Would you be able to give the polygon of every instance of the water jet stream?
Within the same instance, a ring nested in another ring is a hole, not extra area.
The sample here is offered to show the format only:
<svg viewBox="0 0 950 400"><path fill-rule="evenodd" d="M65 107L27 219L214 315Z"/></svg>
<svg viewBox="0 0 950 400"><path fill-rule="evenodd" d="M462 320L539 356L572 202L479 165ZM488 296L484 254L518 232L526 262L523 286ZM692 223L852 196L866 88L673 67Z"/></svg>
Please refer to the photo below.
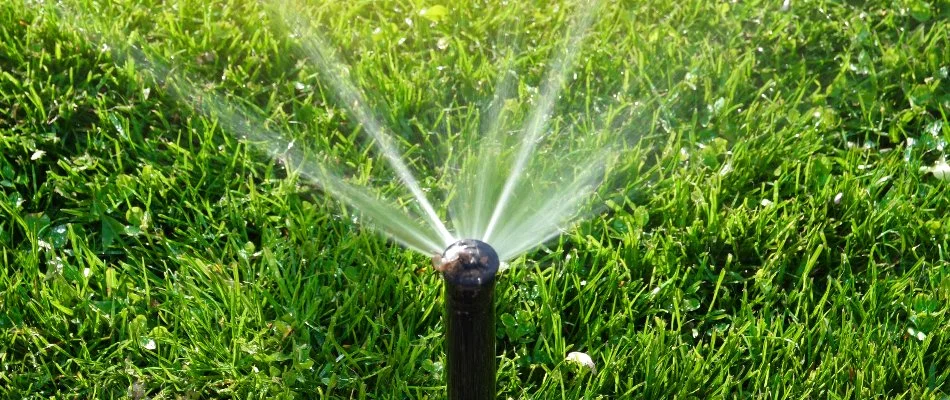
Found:
<svg viewBox="0 0 950 400"><path fill-rule="evenodd" d="M372 224L376 225L377 230L389 236L404 246L425 254L437 253L443 237L434 237L407 215L407 210L398 209L368 193L368 188L351 184L338 175L328 170L325 162L319 162L282 137L282 135L267 128L248 117L251 113L232 102L224 102L217 94L203 94L193 102L199 109L225 123L228 131L250 141L272 158L283 161L285 165L305 178L316 183L323 189L344 203L353 206L361 213L369 217Z"/></svg>
<svg viewBox="0 0 950 400"><path fill-rule="evenodd" d="M480 162L474 176L469 178L475 181L474 187L461 182L455 186L464 193L459 197L471 200L466 205L456 204L450 205L450 215L466 222L456 225L460 237L484 237L484 222L488 212L487 208L490 203L489 196L494 193L490 190L491 181L497 173L499 163L493 162ZM494 94L487 111L490 121L483 137L474 144L469 157L475 157L472 153L478 151L484 152L478 157L487 160L495 160L500 157L502 142L501 137L503 122L504 105L510 97L514 84L515 73L509 69L513 61L513 57L510 53L506 58L505 65ZM464 168L460 170L461 175L467 172Z"/></svg>
<svg viewBox="0 0 950 400"><path fill-rule="evenodd" d="M170 88L172 95L218 121L231 136L249 142L271 157L282 161L295 173L314 182L331 195L366 216L378 230L404 246L426 254L436 253L460 237L492 242L502 260L511 260L561 232L578 213L603 180L608 163L617 155L617 149L603 143L617 139L609 133L589 129L568 133L552 123L552 111L600 4L597 0L579 2L562 44L555 50L542 81L537 103L529 113L524 127L516 138L506 128L507 106L518 81L513 52L508 52L501 64L505 64L497 79L493 98L481 123L483 135L459 135L468 139L458 172L448 189L454 191L449 204L431 203L407 164L394 137L373 115L365 96L352 82L348 70L340 61L331 47L316 34L299 5L292 0L281 0L269 8L294 34L305 56L318 70L327 86L360 125L418 207L417 214L386 200L374 189L348 181L329 154L289 140L287 135L268 127L261 113L253 111L238 100L201 87L135 46L138 36L125 37L110 31L107 25L59 3L59 16L73 22L92 42L108 44L117 60L126 59L150 71L157 81ZM439 211L447 211L453 225L452 230L440 219Z"/></svg>
<svg viewBox="0 0 950 400"><path fill-rule="evenodd" d="M436 232L429 227L420 225L408 210L399 208L379 199L379 195L369 188L348 182L340 173L330 169L327 155L304 151L305 146L298 145L280 133L268 128L262 123L266 118L241 105L234 99L224 99L222 95L208 89L204 89L160 60L157 56L149 56L144 49L134 45L137 37L134 33L121 40L108 32L97 19L61 3L56 5L55 13L98 47L110 52L118 64L130 62L141 70L149 71L156 83L165 87L173 97L190 105L209 117L214 118L224 126L222 130L238 140L248 142L271 158L283 162L289 172L297 174L314 183L343 203L353 207L370 220L377 230L404 246L424 254L439 253L453 239L441 222L434 226L442 228ZM435 212L426 200L428 218L432 220ZM411 179L407 169L403 169Z"/></svg>
<svg viewBox="0 0 950 400"><path fill-rule="evenodd" d="M523 139L514 165L503 187L495 208L481 237L481 241L490 242L499 219L503 216L511 199L512 193L522 176L528 160L533 156L535 148L550 118L551 109L565 82L567 74L571 68L579 47L593 19L594 11L599 7L591 6L584 8L580 15L576 17L569 28L569 37L567 42L555 56L553 65L545 78L539 103L533 112L525 129L525 135Z"/></svg>
<svg viewBox="0 0 950 400"><path fill-rule="evenodd" d="M289 1L282 1L285 7L276 6L272 7L286 21L290 22L291 28L303 41L303 45L308 57L314 64L325 78L324 82L332 87L343 104L363 126L365 132L369 134L400 179L407 187L423 209L427 220L433 228L437 230L444 246L454 242L454 237L448 230L418 184L417 180L407 167L390 134L372 115L362 94L350 81L348 71L334 55L329 46L317 36L310 25L296 14L289 11L299 9Z"/></svg>

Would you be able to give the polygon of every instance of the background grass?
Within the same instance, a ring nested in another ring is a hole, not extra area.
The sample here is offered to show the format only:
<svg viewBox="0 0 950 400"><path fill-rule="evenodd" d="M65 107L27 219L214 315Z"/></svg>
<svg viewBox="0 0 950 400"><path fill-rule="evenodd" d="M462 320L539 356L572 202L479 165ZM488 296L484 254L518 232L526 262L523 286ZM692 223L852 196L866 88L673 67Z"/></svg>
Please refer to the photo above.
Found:
<svg viewBox="0 0 950 400"><path fill-rule="evenodd" d="M947 183L919 171L944 156L950 108L950 5L944 1L868 1L853 5L830 1L724 2L658 0L604 6L555 112L560 122L587 121L609 113L618 132L639 139L615 184L597 199L606 209L539 250L515 261L498 283L499 398L947 398L950 393L950 191ZM252 106L303 142L325 147L358 180L385 182L387 174L311 67L300 63L295 44L257 2L234 0L210 7L199 1L81 3L69 14L32 1L8 0L0 3L0 264L0 396L7 398L441 398L444 381L440 284L425 256L400 249L352 221L354 215L174 95L145 66L104 47L108 37L148 42L153 57ZM407 146L407 158L432 187L445 172L446 136L472 124L491 98L505 48L516 50L517 98L528 106L574 7L488 0L447 6L445 15L419 13L433 4L402 1L311 5L300 10L336 45L377 112ZM588 352L599 366L595 374L561 361L570 350Z"/></svg>

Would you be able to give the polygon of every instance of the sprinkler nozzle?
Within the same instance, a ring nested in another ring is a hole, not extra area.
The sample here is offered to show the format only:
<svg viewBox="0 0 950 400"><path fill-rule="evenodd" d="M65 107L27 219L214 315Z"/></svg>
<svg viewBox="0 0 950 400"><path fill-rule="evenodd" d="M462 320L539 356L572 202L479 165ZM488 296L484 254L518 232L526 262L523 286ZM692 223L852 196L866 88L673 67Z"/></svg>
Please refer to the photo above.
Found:
<svg viewBox="0 0 950 400"><path fill-rule="evenodd" d="M463 239L447 247L442 254L433 256L433 264L436 270L441 271L445 279L454 285L473 287L483 286L494 282L500 263L498 256L494 249L486 243L475 239Z"/></svg>

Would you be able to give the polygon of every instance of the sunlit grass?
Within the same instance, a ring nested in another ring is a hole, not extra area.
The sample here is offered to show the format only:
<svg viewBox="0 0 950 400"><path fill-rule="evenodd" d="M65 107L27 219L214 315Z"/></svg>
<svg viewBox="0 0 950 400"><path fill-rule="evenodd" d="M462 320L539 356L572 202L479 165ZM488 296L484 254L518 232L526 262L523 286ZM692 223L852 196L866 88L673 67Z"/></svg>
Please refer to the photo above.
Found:
<svg viewBox="0 0 950 400"><path fill-rule="evenodd" d="M871 2L859 7L819 1L717 3L659 1L606 7L599 14L553 109L554 127L576 126L578 134L609 126L630 138L628 157L591 208L598 212L539 250L513 261L498 286L499 398L869 398L946 398L950 393L950 235L948 182L923 172L944 157L949 118L950 11L944 3ZM271 398L441 398L443 390L440 283L424 255L402 249L357 222L361 219L267 151L227 131L228 124L203 114L148 70L105 48L50 6L15 0L0 4L0 264L0 396L15 398ZM460 150L449 145L482 126L505 65L517 72L508 119L526 121L573 8L490 1L459 4L433 12L401 2L317 4L307 10L342 57L376 117L394 133L407 161L433 196L444 196ZM110 22L113 36L147 41L155 57L268 118L260 123L337 161L345 179L379 188L380 197L406 199L385 165L315 68L299 63L300 52L259 3L237 0L214 6L184 0L176 2L85 2L84 12ZM597 365L596 375L562 361L572 350L588 353ZM417 211L415 203L394 201L396 207Z"/></svg>

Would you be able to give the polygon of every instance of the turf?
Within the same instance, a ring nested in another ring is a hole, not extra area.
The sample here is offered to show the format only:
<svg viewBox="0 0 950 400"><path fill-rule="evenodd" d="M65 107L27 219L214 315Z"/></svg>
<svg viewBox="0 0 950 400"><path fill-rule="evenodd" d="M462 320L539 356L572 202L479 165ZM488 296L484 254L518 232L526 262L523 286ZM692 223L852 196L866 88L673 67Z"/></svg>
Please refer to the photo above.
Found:
<svg viewBox="0 0 950 400"><path fill-rule="evenodd" d="M726 2L655 0L603 7L554 112L564 124L606 119L621 134L636 138L615 179L595 200L597 212L535 251L512 261L497 291L498 398L867 398L948 399L950 383L950 183L920 171L943 158L950 131L950 5L945 1L836 1ZM313 69L301 62L295 42L258 1L231 0L211 7L199 1L83 2L64 9L40 1L8 0L0 4L0 361L0 398L442 398L444 387L441 283L424 255L402 249L357 222L360 217L178 95L162 76L185 76L207 83L305 143L321 146L358 181L374 182L389 194L388 173ZM491 98L505 49L514 49L513 68L519 71L516 101L528 105L576 7L538 2L472 1L441 8L415 1L317 3L301 10L338 49L378 115L407 147L406 157L427 185L438 188L446 150L443 137L475 123ZM589 353L598 367L595 373L563 361L572 350ZM148 43L149 65L122 49L131 42Z"/></svg>

